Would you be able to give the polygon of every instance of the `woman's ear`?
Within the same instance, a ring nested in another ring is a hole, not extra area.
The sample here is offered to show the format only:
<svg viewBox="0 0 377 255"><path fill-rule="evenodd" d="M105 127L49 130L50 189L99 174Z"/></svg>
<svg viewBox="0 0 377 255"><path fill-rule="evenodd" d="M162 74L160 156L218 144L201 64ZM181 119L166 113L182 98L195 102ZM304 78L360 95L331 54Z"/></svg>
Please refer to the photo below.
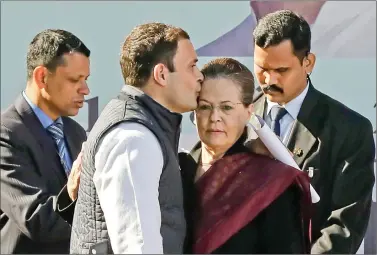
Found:
<svg viewBox="0 0 377 255"><path fill-rule="evenodd" d="M249 118L251 117L251 116L254 112L254 104L251 103L248 107L247 106Z"/></svg>
<svg viewBox="0 0 377 255"><path fill-rule="evenodd" d="M253 104L249 104L251 105L247 106L247 119L245 125L248 123L251 117L254 112L254 106Z"/></svg>

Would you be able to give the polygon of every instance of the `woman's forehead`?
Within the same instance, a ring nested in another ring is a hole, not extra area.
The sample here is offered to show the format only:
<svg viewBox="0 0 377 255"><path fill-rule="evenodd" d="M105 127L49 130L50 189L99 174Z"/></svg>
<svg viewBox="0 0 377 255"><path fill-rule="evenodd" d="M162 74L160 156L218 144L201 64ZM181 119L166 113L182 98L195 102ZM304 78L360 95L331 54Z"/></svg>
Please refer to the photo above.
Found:
<svg viewBox="0 0 377 255"><path fill-rule="evenodd" d="M241 89L239 85L234 82L230 79L224 78L218 78L214 79L207 79L203 81L202 87L199 98L211 102L216 102L229 101L234 102L239 100L241 93Z"/></svg>

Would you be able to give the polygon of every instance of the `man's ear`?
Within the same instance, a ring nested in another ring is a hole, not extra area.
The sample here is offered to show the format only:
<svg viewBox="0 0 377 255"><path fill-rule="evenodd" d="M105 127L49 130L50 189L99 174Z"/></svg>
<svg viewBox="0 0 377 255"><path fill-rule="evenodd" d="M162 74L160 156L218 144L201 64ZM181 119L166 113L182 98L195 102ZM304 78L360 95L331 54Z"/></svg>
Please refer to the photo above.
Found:
<svg viewBox="0 0 377 255"><path fill-rule="evenodd" d="M48 73L48 71L46 67L42 66L38 66L34 69L33 74L33 80L37 85L39 89L45 89L47 85Z"/></svg>
<svg viewBox="0 0 377 255"><path fill-rule="evenodd" d="M316 57L314 53L308 53L307 57L304 59L304 63L303 63L306 73L310 75L312 72L314 68L316 60Z"/></svg>
<svg viewBox="0 0 377 255"><path fill-rule="evenodd" d="M162 86L166 86L168 82L167 80L168 78L169 71L167 67L164 64L160 63L156 65L155 65L153 69L153 77L156 82Z"/></svg>

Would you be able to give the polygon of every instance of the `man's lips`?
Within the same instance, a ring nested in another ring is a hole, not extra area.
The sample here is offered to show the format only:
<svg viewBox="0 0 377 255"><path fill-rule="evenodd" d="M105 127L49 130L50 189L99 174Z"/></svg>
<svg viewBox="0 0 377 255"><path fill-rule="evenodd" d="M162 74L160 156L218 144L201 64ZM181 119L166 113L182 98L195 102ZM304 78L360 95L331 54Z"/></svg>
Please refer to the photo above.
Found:
<svg viewBox="0 0 377 255"><path fill-rule="evenodd" d="M82 107L84 103L85 100L77 100L73 102L80 107Z"/></svg>

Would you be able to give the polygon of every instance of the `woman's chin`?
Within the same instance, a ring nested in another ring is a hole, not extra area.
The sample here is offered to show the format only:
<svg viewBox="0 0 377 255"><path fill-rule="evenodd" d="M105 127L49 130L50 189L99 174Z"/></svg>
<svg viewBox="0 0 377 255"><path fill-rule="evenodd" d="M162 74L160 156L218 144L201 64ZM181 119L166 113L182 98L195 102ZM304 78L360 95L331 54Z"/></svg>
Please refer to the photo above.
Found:
<svg viewBox="0 0 377 255"><path fill-rule="evenodd" d="M230 142L228 139L218 137L218 138L213 137L209 139L206 139L204 143L209 147L214 149L218 149L223 148L229 146Z"/></svg>

